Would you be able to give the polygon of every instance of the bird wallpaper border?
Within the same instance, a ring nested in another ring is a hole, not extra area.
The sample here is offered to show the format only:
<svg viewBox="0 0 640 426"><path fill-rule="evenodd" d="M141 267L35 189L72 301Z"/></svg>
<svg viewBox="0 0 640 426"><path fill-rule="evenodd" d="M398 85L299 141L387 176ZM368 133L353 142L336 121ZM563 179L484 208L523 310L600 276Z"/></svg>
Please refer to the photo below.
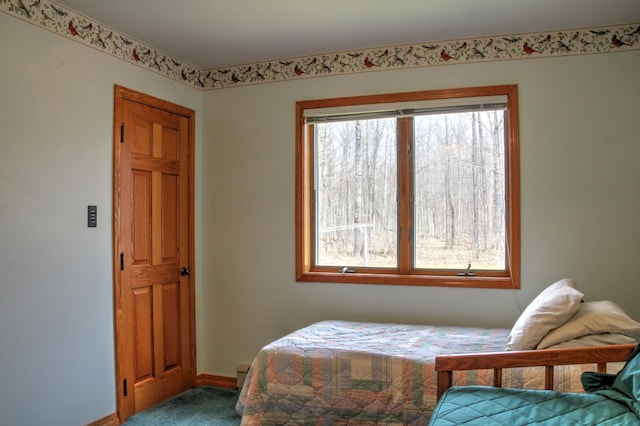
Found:
<svg viewBox="0 0 640 426"><path fill-rule="evenodd" d="M297 79L387 70L467 63L603 53L631 50L640 50L640 23L581 29L497 36L457 40L452 40L329 53L211 69L201 69L169 55L52 1L46 0L0 0L0 11L147 69L201 90L207 90L262 83L293 80Z"/></svg>

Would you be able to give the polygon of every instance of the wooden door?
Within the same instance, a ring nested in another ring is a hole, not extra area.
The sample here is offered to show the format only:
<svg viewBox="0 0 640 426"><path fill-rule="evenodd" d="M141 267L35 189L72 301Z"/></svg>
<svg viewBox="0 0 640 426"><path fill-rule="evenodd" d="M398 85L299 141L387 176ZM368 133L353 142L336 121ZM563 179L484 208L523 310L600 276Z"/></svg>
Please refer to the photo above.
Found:
<svg viewBox="0 0 640 426"><path fill-rule="evenodd" d="M121 421L195 385L195 351L193 249L193 145L194 111L131 90L115 86L114 187L114 294L116 337L116 367L118 414Z"/></svg>

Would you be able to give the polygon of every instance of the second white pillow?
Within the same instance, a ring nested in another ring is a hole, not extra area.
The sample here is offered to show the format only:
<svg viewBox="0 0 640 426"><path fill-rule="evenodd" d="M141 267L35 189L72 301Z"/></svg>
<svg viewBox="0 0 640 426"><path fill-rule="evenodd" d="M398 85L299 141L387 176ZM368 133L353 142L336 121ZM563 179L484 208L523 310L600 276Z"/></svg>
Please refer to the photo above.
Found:
<svg viewBox="0 0 640 426"><path fill-rule="evenodd" d="M640 324L629 317L620 306L611 301L593 301L580 304L574 316L563 324L549 332L537 345L537 349L544 349L562 342L588 335L605 333L622 334L630 334L640 330Z"/></svg>

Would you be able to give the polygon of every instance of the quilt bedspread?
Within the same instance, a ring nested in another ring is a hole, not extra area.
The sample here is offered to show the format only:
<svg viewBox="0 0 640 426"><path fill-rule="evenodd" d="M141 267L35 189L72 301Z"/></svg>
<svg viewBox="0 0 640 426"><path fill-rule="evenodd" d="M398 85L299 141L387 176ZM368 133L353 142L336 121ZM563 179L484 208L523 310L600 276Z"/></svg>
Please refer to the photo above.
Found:
<svg viewBox="0 0 640 426"><path fill-rule="evenodd" d="M640 424L640 419L625 405L601 395L589 394L563 393L554 391L499 388L471 386L450 388L444 394L435 412L430 426L472 425L521 426L533 424L550 426L581 425L615 426Z"/></svg>
<svg viewBox="0 0 640 426"><path fill-rule="evenodd" d="M276 424L280 425L321 424L331 425L352 424L427 424L436 404L436 376L434 367L435 355L503 351L510 329L496 328L450 327L333 321L323 321L296 331L264 347L254 359L235 409L242 415L242 425ZM542 375L537 368L525 369L513 369L503 373L504 386L542 388ZM454 385L489 385L492 380L491 371L454 372ZM557 389L564 391L581 391L580 373L556 371Z"/></svg>

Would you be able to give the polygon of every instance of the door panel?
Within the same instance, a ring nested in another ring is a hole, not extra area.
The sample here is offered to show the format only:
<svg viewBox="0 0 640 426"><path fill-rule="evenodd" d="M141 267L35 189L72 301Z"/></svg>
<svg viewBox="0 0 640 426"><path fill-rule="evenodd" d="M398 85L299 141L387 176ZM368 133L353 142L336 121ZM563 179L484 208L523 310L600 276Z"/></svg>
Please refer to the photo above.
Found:
<svg viewBox="0 0 640 426"><path fill-rule="evenodd" d="M151 180L152 177L150 172L139 170L132 170L132 211L133 223L130 231L132 236L131 247L131 256L134 265L149 265L151 262L151 238L152 232L150 220L152 207L150 194L152 185Z"/></svg>
<svg viewBox="0 0 640 426"><path fill-rule="evenodd" d="M178 249L179 245L178 230L175 225L179 218L178 202L179 184L177 175L163 174L161 186L162 190L160 197L160 207L161 214L159 220L161 220L160 226L161 238L160 242L161 246L160 254L160 258L157 263L175 263L179 262L179 254Z"/></svg>
<svg viewBox="0 0 640 426"><path fill-rule="evenodd" d="M117 380L122 392L118 395L118 413L121 421L132 415L193 386L195 379L195 344L193 275L180 275L181 267L191 268L193 253L193 111L118 87L116 91L116 124L122 126L115 142L114 165L114 237L116 249L115 290Z"/></svg>
<svg viewBox="0 0 640 426"><path fill-rule="evenodd" d="M164 333L163 337L164 343L164 371L177 367L181 365L180 348L181 333L180 326L180 300L179 283L171 283L163 285L163 315Z"/></svg>
<svg viewBox="0 0 640 426"><path fill-rule="evenodd" d="M152 302L151 287L144 287L142 288L137 288L133 290L134 306L134 313L135 323L134 321L135 344L134 348L135 360L136 383L149 378L153 376L153 350L152 345L153 341L152 310Z"/></svg>

